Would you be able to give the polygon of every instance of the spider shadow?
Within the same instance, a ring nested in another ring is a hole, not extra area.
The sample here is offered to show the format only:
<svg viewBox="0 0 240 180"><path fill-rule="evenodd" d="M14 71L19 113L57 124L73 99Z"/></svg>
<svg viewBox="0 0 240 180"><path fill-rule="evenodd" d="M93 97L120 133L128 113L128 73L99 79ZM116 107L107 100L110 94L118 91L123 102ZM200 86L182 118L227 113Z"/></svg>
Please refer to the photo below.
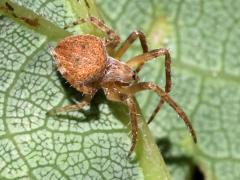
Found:
<svg viewBox="0 0 240 180"><path fill-rule="evenodd" d="M172 145L168 138L159 138L161 139L157 139L156 143L162 154L167 164L176 164L180 165L187 164L191 164L193 163L191 158L187 156L183 155L175 156L171 155L170 152L172 148Z"/></svg>
<svg viewBox="0 0 240 180"><path fill-rule="evenodd" d="M190 171L189 178L187 179L200 180L205 180L204 175L200 168L199 167L193 160L191 157L181 154L179 155L172 155L170 152L172 148L172 145L168 138L161 138L156 140L157 145L160 150L163 157L167 165L175 165L178 167L184 166L188 166Z"/></svg>
<svg viewBox="0 0 240 180"><path fill-rule="evenodd" d="M99 104L103 103L105 100L101 94L103 93L101 91L97 92L91 101L90 106L85 106L88 107L86 111L85 109L87 108L81 109L75 112L79 112L83 114L84 116L85 117L81 119L77 116L72 115L68 114L57 114L54 116L60 118L64 119L73 120L83 122L88 122L94 120L98 120L100 116ZM57 74L57 75L59 79L67 97L68 97L69 105L71 104L75 104L83 99L83 94L71 86L62 76L58 71Z"/></svg>

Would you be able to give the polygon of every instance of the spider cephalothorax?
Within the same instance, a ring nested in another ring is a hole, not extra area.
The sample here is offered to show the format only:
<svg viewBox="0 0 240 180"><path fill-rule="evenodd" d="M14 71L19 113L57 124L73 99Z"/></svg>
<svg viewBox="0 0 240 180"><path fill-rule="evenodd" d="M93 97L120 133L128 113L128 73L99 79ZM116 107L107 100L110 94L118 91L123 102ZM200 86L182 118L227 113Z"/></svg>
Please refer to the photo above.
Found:
<svg viewBox="0 0 240 180"><path fill-rule="evenodd" d="M131 121L132 143L128 156L131 154L135 147L136 143L138 129L137 128L137 109L132 96L136 93L145 90L150 90L158 94L161 98L158 105L152 114L148 122L150 123L164 102L167 102L179 115L183 119L190 131L195 142L196 142L196 135L187 117L182 109L172 100L168 94L171 88L171 73L170 68L171 60L169 52L163 48L148 51L148 47L143 33L139 31L135 31L129 35L125 42L115 51L115 47L119 44L120 40L119 36L102 22L94 17L90 17L87 19L81 19L66 27L65 28L86 22L91 23L103 31L108 35L108 39L104 40L92 35L77 35L68 37L64 39L54 48L51 51L59 71L66 80L75 88L84 94L84 97L82 101L76 104L54 109L49 112L49 114L53 114L61 112L77 110L90 103L91 100L94 95L99 89L103 89L108 100L122 102L128 106ZM153 59L159 56L165 56L165 68L166 80L165 91L155 84L148 82L138 82L139 79L137 74L141 69L146 61ZM143 54L134 57L130 59L125 63L120 61L122 56L128 48L138 37L139 37L143 51Z"/></svg>

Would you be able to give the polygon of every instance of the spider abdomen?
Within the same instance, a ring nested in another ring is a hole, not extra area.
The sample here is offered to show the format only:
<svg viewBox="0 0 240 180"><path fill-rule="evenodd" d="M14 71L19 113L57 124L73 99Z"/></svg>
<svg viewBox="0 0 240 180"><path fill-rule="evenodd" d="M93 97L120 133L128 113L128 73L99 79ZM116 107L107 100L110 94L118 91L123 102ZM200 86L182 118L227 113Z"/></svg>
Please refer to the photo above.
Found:
<svg viewBox="0 0 240 180"><path fill-rule="evenodd" d="M101 77L106 66L107 57L105 48L103 43L100 39L95 36L89 35L78 35L72 36L66 38L59 42L59 43L52 51L56 63L60 72L67 81L75 87L77 88L79 84L87 84L97 80Z"/></svg>

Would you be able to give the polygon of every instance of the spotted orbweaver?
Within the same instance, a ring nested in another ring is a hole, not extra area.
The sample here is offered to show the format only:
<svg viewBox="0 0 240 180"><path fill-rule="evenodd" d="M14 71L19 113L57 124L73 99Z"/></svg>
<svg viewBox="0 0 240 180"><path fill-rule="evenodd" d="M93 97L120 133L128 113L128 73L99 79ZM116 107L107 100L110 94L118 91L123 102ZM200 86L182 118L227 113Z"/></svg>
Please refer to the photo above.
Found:
<svg viewBox="0 0 240 180"><path fill-rule="evenodd" d="M59 71L64 78L77 90L84 94L83 100L79 103L59 108L55 108L49 111L48 114L53 115L60 112L73 111L78 110L89 104L94 95L100 89L102 88L108 100L122 102L128 106L131 124L131 132L132 136L131 145L128 155L129 158L136 145L138 131L137 120L137 108L133 98L135 93L145 90L150 90L156 93L161 98L156 108L150 117L148 123L150 123L160 109L164 102L167 102L178 114L182 118L189 130L195 143L197 140L194 130L188 118L182 109L172 99L168 94L171 88L171 58L167 49L161 48L149 51L146 41L145 35L139 31L133 31L117 50L116 48L120 42L120 38L113 30L108 27L101 21L94 17L90 17L85 19L80 19L65 27L65 29L77 25L84 23L90 23L98 28L107 34L107 39L101 39L93 35L75 35L67 37L58 43L58 45L50 50ZM144 63L160 56L165 56L165 69L166 81L165 90L164 90L155 84L150 82L140 82L137 74L143 67ZM120 61L123 55L131 45L138 37L142 46L143 54L138 55L131 58L125 62Z"/></svg>

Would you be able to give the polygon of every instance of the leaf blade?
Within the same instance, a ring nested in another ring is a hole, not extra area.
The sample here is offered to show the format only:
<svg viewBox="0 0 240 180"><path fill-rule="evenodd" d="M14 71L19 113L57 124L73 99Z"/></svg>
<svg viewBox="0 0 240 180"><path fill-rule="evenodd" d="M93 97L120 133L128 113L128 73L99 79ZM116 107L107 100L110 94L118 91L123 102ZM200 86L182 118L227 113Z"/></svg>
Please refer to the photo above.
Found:
<svg viewBox="0 0 240 180"><path fill-rule="evenodd" d="M100 98L100 104L93 105L94 111L99 112L98 116L92 115L92 111L85 109L81 112L73 112L65 116L64 114L57 117L46 117L46 112L53 107L73 103L76 92L60 81L47 47L51 40L57 40L69 34L57 26L52 24L49 14L41 20L39 20L39 29L30 28L23 19L20 19L17 24L11 12L7 12L11 18L3 17L0 31L1 39L0 46L3 59L0 68L3 73L1 80L1 86L2 88L0 102L1 111L3 118L1 125L0 147L3 149L1 156L4 163L0 166L4 167L0 173L0 177L5 178L27 178L38 179L54 177L66 179L77 178L90 178L90 176L105 178L121 178L125 179L141 177L150 172L151 176L158 175L157 166L153 169L143 171L140 167L145 168L152 161L145 162L145 148L141 149L136 161L132 162L127 159L126 156L130 146L130 142L127 131L126 126L119 122L108 106L106 102ZM69 4L66 5L52 4L48 1L45 5L33 8L34 4L26 4L27 9L35 9L31 12L20 6L18 17L24 17L24 12L30 14L28 18L40 17L34 14L37 8L39 14L48 7L57 7L63 18L65 11L60 8L69 8ZM162 177L169 178L163 162L156 147L154 153L160 162L159 163L163 171L158 177L162 180ZM126 109L118 104L115 108L119 109L125 121L129 118ZM52 31L44 31L44 27L53 25ZM58 18L54 21L61 26L64 24ZM152 141L152 137L147 135L145 142ZM18 5L10 2L15 10ZM143 124L145 135L147 132L146 125ZM71 18L72 13L65 15ZM55 30L61 33L53 34ZM154 169L154 174L149 171ZM141 165L142 161L145 165L145 167ZM83 164L80 168L77 164ZM7 155L16 154L11 157ZM0 5L4 6L5 1ZM2 83L5 79L7 83ZM150 147L154 147L153 143Z"/></svg>

